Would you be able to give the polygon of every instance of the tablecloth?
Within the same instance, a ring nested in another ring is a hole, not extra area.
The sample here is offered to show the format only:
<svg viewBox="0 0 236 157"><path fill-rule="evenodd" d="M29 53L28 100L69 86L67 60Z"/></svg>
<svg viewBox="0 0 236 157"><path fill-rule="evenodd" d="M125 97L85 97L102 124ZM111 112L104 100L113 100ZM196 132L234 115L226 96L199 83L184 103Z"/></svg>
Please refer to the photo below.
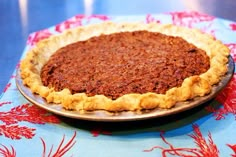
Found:
<svg viewBox="0 0 236 157"><path fill-rule="evenodd" d="M80 157L84 156L89 157L95 156L98 157L157 157L161 156L200 157L221 157L232 156L236 157L236 86L236 75L234 74L232 79L225 89L218 94L214 99L204 104L187 111L173 115L141 121L123 122L95 122L68 118L52 114L32 104L21 95L16 86L15 82L16 70L13 74L0 97L0 156L9 157L21 157L25 156L32 157L44 156L53 157L65 157L69 156ZM126 16L117 16L95 15L89 16L77 15L61 23L46 29L30 34L24 51L22 56L37 42L54 34L58 34L69 28L80 27L78 26L107 21L122 22L141 21L145 22L170 23L177 25L193 28L197 28L207 33L212 34L215 38L220 40L230 48L232 58L236 61L236 22L231 21L196 12L169 12L169 13Z"/></svg>

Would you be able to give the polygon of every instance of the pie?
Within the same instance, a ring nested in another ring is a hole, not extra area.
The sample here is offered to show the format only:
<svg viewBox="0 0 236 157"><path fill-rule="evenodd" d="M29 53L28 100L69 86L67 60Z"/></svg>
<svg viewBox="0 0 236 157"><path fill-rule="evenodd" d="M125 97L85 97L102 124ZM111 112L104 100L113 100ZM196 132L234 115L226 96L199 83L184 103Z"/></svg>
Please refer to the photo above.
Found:
<svg viewBox="0 0 236 157"><path fill-rule="evenodd" d="M148 24L140 23L119 23L105 22L103 23L90 25L68 30L63 33L41 41L27 53L26 57L22 61L20 65L20 74L24 85L30 88L32 92L41 96L49 103L54 103L62 105L67 110L87 111L102 110L115 112L122 111L139 111L160 108L168 109L173 107L178 102L187 101L197 97L201 97L210 93L213 86L220 82L221 78L226 74L229 53L229 49L220 42L209 35L203 33L199 30L176 26L153 23Z"/></svg>

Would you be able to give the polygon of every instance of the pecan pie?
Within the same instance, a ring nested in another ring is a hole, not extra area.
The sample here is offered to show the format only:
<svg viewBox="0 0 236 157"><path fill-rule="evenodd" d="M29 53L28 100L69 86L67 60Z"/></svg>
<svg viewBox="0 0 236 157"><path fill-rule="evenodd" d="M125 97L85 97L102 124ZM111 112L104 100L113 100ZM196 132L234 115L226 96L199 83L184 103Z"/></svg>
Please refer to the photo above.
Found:
<svg viewBox="0 0 236 157"><path fill-rule="evenodd" d="M171 25L164 25L153 23L148 24L134 23L116 23L106 22L99 24L84 26L69 30L57 36L53 36L40 42L28 52L26 57L22 61L20 66L23 83L31 89L35 93L45 98L48 103L57 103L62 105L65 109L74 110L96 110L119 111L129 110L132 111L139 111L144 109L165 108L171 108L178 102L189 100L196 97L205 95L211 92L212 86L218 83L223 75L227 72L227 66L229 49L220 42L212 37L197 30Z"/></svg>

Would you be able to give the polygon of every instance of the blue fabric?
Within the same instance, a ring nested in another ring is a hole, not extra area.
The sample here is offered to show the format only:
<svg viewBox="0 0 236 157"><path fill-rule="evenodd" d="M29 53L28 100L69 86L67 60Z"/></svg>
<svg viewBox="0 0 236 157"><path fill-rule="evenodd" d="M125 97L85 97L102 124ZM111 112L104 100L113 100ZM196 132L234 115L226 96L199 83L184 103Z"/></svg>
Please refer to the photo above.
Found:
<svg viewBox="0 0 236 157"><path fill-rule="evenodd" d="M171 154L177 156L229 156L235 153L236 140L235 131L236 127L235 118L235 112L231 111L223 113L223 117L217 119L216 114L218 110L226 108L215 99L202 105L190 110L174 115L142 121L109 123L103 122L93 122L67 118L54 115L47 112L33 105L23 97L17 89L15 82L15 71L0 99L0 156L9 153L16 157L31 156L52 156L56 154L57 150L59 148L58 156L70 156L79 157L83 156L110 157L119 157L123 156L134 157L144 157L171 156ZM234 22L194 12L178 12L176 13L170 13L154 15L132 16L112 16L107 19L115 22L128 21L135 21L169 23L200 29L213 35L231 48L232 55L235 55L236 32L234 29ZM101 22L105 19L93 17L89 19L85 17L80 19L73 17L67 21L75 21L80 20L83 25ZM236 103L234 95L230 95L232 109L236 109ZM32 44L32 40L29 40L22 55L23 57ZM51 34L58 34L59 32L55 30L55 26L46 29ZM209 106L216 109L213 113L207 110ZM232 92L234 92L234 83L231 82ZM208 148L199 146L198 143L210 147ZM35 32L31 34L31 37L36 38ZM68 26L69 28L78 26L76 24ZM61 25L65 25L64 21Z"/></svg>

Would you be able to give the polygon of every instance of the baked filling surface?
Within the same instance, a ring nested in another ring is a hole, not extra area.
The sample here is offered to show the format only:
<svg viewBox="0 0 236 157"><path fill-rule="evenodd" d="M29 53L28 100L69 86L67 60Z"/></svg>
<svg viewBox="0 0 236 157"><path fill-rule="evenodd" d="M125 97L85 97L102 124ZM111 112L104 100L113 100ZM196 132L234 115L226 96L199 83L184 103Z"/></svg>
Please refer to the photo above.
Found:
<svg viewBox="0 0 236 157"><path fill-rule="evenodd" d="M56 51L49 60L43 67L41 71L41 78L44 85L53 88L58 91L68 88L73 94L78 93L85 93L89 96L104 95L112 99L116 99L123 95L131 93L137 93L141 94L149 92L154 92L160 94L165 94L168 89L181 86L184 79L188 77L206 72L210 66L209 58L206 54L206 52L189 43L180 37L169 36L159 33L144 31L136 31L132 32L124 32L107 35L103 35L91 38L85 41L80 41L66 46Z"/></svg>
<svg viewBox="0 0 236 157"><path fill-rule="evenodd" d="M32 92L41 96L49 103L54 103L62 105L65 109L81 111L88 110L122 111L126 110L133 111L139 111L144 109L165 108L167 109L173 107L176 103L204 96L211 92L212 87L220 82L221 78L226 74L229 53L229 49L221 42L209 35L205 34L198 30L170 25L166 25L154 23L147 24L141 23L119 23L105 22L103 23L80 27L74 29L68 30L61 34L41 41L27 53L20 65L20 74L24 85L28 86Z"/></svg>

